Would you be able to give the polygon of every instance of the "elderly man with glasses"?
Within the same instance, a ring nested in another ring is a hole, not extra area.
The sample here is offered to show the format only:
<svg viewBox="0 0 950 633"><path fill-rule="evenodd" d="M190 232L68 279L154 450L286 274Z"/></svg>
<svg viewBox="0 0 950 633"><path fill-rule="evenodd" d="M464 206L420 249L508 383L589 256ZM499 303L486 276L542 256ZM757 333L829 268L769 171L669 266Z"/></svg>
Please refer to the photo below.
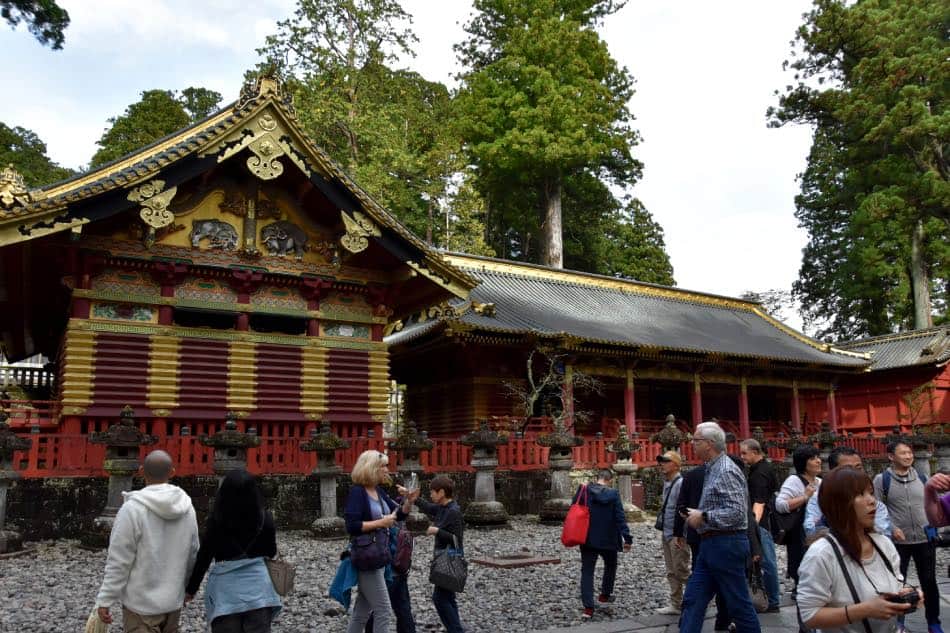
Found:
<svg viewBox="0 0 950 633"><path fill-rule="evenodd" d="M695 456L704 461L706 466L706 475L698 508L689 508L686 514L686 523L700 534L701 541L698 556L683 598L680 633L698 633L702 630L706 609L713 595L717 593L722 596L729 615L739 631L757 633L761 630L750 595L746 577L747 562L750 556L750 545L747 534L749 502L747 484L743 471L725 454L725 433L716 422L704 422L697 426L692 440Z"/></svg>

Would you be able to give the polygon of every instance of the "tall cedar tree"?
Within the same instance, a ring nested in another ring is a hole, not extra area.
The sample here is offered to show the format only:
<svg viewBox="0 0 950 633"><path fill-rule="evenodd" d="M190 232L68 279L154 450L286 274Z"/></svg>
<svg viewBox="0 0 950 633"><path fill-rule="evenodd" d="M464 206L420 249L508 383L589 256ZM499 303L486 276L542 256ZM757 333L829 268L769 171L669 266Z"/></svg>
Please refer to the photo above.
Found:
<svg viewBox="0 0 950 633"><path fill-rule="evenodd" d="M466 69L455 105L460 132L479 179L479 188L487 203L491 223L499 215L504 217L493 238L502 252L534 260L525 245L540 230L538 259L544 264L562 268L564 260L562 203L567 179L578 174L589 174L622 186L633 184L640 174L641 164L631 157L630 149L638 140L627 104L633 93L633 80L628 71L618 66L595 29L605 17L619 10L625 3L606 0L475 0L476 15L465 27L470 38L455 48ZM536 202L540 219L519 221L511 216L524 213L525 203Z"/></svg>
<svg viewBox="0 0 950 633"><path fill-rule="evenodd" d="M7 21L10 26L14 28L21 22L25 22L29 30L42 45L46 45L55 50L61 50L65 41L65 30L69 24L70 18L68 12L59 6L55 0L0 0L0 16Z"/></svg>
<svg viewBox="0 0 950 633"><path fill-rule="evenodd" d="M141 100L128 106L122 115L108 119L111 127L107 129L97 143L100 147L90 161L90 168L95 168L124 156L206 117L216 109L221 99L221 94L207 89L190 87L185 89L179 96L175 91L159 90L143 91Z"/></svg>
<svg viewBox="0 0 950 633"><path fill-rule="evenodd" d="M950 19L946 4L929 0L816 0L794 39L791 66L796 72L796 83L781 94L778 107L769 109L770 124L803 123L814 126L815 134L797 203L797 217L810 236L794 293L801 303L806 326L817 327L820 337L847 339L890 332L898 329L929 327L935 318L945 320L950 288L950 187L948 183L947 140L950 136L950 114L946 111L947 78L950 74L950 48L947 43L947 26Z"/></svg>
<svg viewBox="0 0 950 633"><path fill-rule="evenodd" d="M68 177L75 173L71 170L60 166L49 158L46 154L47 149L45 144L33 131L20 127L11 128L0 122L0 168L11 164L23 177L27 187L40 187Z"/></svg>
<svg viewBox="0 0 950 633"><path fill-rule="evenodd" d="M278 31L259 52L290 76L288 83L294 93L301 122L308 134L353 176L356 181L419 235L424 235L429 243L446 245L445 219L453 220L446 207L450 176L458 167L458 142L448 121L450 98L445 85L427 81L416 73L391 68L398 54L410 55L416 39L409 26L412 18L393 0L300 0L293 17L278 24Z"/></svg>

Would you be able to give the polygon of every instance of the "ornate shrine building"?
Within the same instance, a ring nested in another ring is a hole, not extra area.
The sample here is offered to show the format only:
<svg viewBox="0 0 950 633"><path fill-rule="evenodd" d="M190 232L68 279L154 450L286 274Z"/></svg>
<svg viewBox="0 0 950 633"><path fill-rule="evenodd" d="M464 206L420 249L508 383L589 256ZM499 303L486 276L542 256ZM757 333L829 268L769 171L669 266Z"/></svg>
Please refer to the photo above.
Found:
<svg viewBox="0 0 950 633"><path fill-rule="evenodd" d="M812 340L765 314L757 304L737 299L583 273L466 255L446 255L447 260L480 281L468 300L453 300L397 324L395 333L388 337L395 379L406 385L407 415L433 435L458 433L457 420L470 421L484 417L524 416L515 399L508 397L511 385L526 382L526 360L532 349L547 349L560 361L557 370L568 376L579 371L601 383L601 393L574 394L575 409L587 411L586 422L575 420L579 432L613 437L619 424L639 433L656 431L667 414L674 414L683 428L714 416L739 437L749 437L751 427L762 426L767 435L797 428L809 434L826 418L837 427L836 389L842 384L860 383L872 358L861 349L841 349ZM545 412L539 407L532 414L542 416Z"/></svg>
<svg viewBox="0 0 950 633"><path fill-rule="evenodd" d="M68 435L102 430L129 404L146 431L164 438L188 426L194 434L214 432L229 411L263 435L304 437L318 420L330 421L345 438L365 434L387 418L389 405L389 360L384 335L394 322L449 299L465 299L476 281L421 242L365 193L301 132L293 106L276 81L262 77L245 86L238 101L188 128L97 170L40 190L29 191L10 167L0 176L0 323L4 352L11 361L41 354L52 360L53 386L24 392L32 408L45 398L50 408L38 422Z"/></svg>

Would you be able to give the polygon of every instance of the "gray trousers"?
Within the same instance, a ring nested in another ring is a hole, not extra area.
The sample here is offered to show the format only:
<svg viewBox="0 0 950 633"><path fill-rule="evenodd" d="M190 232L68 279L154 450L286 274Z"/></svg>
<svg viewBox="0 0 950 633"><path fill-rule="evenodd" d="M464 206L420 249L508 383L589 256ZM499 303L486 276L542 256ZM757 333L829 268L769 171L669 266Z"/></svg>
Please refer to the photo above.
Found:
<svg viewBox="0 0 950 633"><path fill-rule="evenodd" d="M392 612L389 596L384 577L384 567L377 570L358 572L358 587L359 591L347 629L345 633L362 633L369 618L373 615L373 633L387 633Z"/></svg>

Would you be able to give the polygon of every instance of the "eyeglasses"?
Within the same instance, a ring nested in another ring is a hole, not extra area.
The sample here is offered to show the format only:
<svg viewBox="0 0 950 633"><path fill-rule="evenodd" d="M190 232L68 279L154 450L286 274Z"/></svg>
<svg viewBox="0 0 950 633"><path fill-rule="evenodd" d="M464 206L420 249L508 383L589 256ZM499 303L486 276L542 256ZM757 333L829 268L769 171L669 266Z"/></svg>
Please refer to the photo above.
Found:
<svg viewBox="0 0 950 633"><path fill-rule="evenodd" d="M702 441L710 442L712 440L710 440L706 438L698 437L700 438L695 437L690 440L694 443L696 443Z"/></svg>

